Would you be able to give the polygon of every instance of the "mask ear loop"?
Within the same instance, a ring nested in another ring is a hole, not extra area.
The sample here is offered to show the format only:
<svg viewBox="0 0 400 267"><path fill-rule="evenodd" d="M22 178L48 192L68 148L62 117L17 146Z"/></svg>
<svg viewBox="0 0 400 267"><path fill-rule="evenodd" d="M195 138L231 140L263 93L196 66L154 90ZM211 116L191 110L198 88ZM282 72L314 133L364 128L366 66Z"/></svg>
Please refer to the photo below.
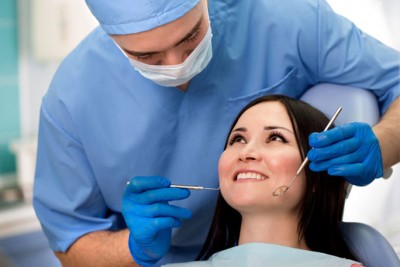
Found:
<svg viewBox="0 0 400 267"><path fill-rule="evenodd" d="M116 43L114 39L110 37L115 45L128 60L129 58L128 56L123 49Z"/></svg>

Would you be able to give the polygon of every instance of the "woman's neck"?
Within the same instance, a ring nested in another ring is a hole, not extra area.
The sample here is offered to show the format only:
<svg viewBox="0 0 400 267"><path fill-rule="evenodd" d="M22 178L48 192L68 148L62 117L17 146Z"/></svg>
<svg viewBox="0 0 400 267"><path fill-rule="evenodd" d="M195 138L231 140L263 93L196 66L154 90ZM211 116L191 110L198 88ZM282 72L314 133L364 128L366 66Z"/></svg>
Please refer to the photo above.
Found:
<svg viewBox="0 0 400 267"><path fill-rule="evenodd" d="M239 240L239 245L249 243L267 243L279 245L308 250L309 249L303 237L300 241L299 239L298 228L298 219L296 215L270 214L253 214L249 215L242 215L242 221Z"/></svg>

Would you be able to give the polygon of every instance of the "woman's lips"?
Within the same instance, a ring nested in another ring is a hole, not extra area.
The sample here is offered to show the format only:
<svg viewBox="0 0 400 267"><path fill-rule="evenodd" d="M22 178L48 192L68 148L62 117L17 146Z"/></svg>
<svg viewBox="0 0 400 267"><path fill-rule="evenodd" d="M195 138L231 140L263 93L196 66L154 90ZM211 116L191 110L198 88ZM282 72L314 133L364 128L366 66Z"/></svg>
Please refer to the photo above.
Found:
<svg viewBox="0 0 400 267"><path fill-rule="evenodd" d="M265 175L261 174L257 172L247 171L243 172L238 172L236 176L235 177L235 181L243 181L250 180L257 181L261 181L269 179L269 177Z"/></svg>

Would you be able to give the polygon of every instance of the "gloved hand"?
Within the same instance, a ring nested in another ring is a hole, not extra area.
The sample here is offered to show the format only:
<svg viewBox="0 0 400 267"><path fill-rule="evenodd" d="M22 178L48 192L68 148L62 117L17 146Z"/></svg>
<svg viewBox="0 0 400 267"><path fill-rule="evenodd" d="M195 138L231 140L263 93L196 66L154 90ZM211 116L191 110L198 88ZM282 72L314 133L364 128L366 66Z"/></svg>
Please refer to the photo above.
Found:
<svg viewBox="0 0 400 267"><path fill-rule="evenodd" d="M342 176L350 183L354 185L363 186L367 185L377 178L382 177L383 173L383 165L379 141L373 132L371 127L365 123L354 122L339 126L327 131L319 133L312 133L309 137L309 145L314 148L310 150L307 155L310 161L310 169L314 171L322 171L327 170L329 175Z"/></svg>
<svg viewBox="0 0 400 267"><path fill-rule="evenodd" d="M187 198L190 194L190 190L169 187L170 181L164 177L152 176L150 177L134 177L130 182L125 190L122 202L122 213L126 223L130 231L129 240L129 249L136 263L142 266L150 266L154 264L164 256L168 252L170 245L172 228L181 226L183 219L191 218L191 211L187 209L182 208L168 204L168 201L179 200Z"/></svg>

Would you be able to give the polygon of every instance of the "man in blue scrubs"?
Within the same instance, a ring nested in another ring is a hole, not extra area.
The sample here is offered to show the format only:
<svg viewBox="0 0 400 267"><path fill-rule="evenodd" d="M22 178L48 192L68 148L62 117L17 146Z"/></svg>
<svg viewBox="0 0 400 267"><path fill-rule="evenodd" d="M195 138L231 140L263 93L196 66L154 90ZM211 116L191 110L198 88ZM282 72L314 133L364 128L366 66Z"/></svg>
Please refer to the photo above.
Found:
<svg viewBox="0 0 400 267"><path fill-rule="evenodd" d="M205 0L174 0L162 1L140 0L86 0L87 4L100 24L61 64L42 103L34 194L34 206L52 248L65 266L135 266L134 262L146 266L193 260L201 248L210 224L217 191L190 192L184 189L170 188L169 183L218 187L217 162L233 118L249 101L263 94L283 94L298 98L309 88L321 82L351 85L373 91L379 101L382 119L373 129L361 123L348 124L327 132L310 136L310 168L315 171L326 170L334 175L343 176L352 184L365 185L382 176L383 170L400 161L400 115L399 53L363 33L347 20L335 14L324 0L289 1L269 0L247 1Z"/></svg>

